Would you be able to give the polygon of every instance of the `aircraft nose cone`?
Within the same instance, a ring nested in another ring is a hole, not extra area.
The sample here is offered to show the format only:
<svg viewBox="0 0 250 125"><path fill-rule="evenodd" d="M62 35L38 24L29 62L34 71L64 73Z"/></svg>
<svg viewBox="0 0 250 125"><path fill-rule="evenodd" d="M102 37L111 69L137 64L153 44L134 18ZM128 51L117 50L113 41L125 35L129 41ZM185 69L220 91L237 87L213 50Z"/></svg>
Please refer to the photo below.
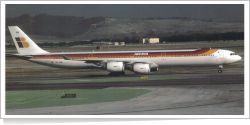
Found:
<svg viewBox="0 0 250 125"><path fill-rule="evenodd" d="M236 59L238 61L242 59L242 57L241 56L237 56Z"/></svg>

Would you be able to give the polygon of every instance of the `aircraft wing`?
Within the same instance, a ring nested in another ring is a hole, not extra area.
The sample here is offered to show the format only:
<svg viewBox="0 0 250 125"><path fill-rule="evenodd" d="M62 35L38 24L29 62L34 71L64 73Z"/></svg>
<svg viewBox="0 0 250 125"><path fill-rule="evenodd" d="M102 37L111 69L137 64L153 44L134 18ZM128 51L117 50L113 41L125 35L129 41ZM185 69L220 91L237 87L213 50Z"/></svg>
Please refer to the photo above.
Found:
<svg viewBox="0 0 250 125"><path fill-rule="evenodd" d="M115 62L124 62L126 65L126 63L130 63L132 61L124 61L120 60L122 61L116 60L101 60L97 59L99 60L89 59L90 60L86 59L83 59L85 60L79 59L81 60L75 60L78 61L83 61L87 63L94 63L94 64L98 63L102 63Z"/></svg>
<svg viewBox="0 0 250 125"><path fill-rule="evenodd" d="M122 62L126 65L128 66L138 63L149 64L151 68L152 67L157 68L158 66L156 63L152 62L139 62L129 61L115 60L78 60L81 61L85 61L85 63L92 63L96 65L101 65L105 64L109 62Z"/></svg>
<svg viewBox="0 0 250 125"><path fill-rule="evenodd" d="M124 62L124 64L128 65L132 65L136 63L139 63L150 64L150 66L157 67L159 66L157 64L153 62L148 62L138 61L134 62L136 61L130 61L116 60L103 60L97 59L99 60L91 59L78 59L80 60L76 59L75 61L84 61L86 63L92 63L96 65L100 65L110 62ZM64 55L61 56L66 60L72 60Z"/></svg>

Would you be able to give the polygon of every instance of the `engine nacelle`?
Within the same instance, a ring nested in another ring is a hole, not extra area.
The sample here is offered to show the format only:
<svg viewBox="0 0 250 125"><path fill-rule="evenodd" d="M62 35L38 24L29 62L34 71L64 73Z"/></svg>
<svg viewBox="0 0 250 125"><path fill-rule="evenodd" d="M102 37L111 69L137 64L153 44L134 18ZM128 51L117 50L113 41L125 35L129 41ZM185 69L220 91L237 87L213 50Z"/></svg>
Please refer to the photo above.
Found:
<svg viewBox="0 0 250 125"><path fill-rule="evenodd" d="M158 67L156 68L151 68L151 70L149 71L154 72L158 71Z"/></svg>
<svg viewBox="0 0 250 125"><path fill-rule="evenodd" d="M136 73L141 73L146 74L150 73L150 65L149 64L137 63L135 64L133 66L132 65L130 70Z"/></svg>
<svg viewBox="0 0 250 125"><path fill-rule="evenodd" d="M122 62L108 62L105 67L105 69L106 69L110 72L120 72L124 71L124 63Z"/></svg>

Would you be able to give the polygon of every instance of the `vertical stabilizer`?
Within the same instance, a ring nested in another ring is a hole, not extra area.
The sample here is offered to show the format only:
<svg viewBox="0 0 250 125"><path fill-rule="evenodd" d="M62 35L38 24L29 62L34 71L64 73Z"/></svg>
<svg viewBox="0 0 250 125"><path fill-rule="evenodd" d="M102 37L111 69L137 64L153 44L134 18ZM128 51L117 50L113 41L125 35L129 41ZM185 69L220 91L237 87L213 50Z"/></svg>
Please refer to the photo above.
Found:
<svg viewBox="0 0 250 125"><path fill-rule="evenodd" d="M10 32L13 40L18 52L21 54L29 54L27 55L33 54L37 54L50 53L42 49L26 35L18 26L8 26Z"/></svg>

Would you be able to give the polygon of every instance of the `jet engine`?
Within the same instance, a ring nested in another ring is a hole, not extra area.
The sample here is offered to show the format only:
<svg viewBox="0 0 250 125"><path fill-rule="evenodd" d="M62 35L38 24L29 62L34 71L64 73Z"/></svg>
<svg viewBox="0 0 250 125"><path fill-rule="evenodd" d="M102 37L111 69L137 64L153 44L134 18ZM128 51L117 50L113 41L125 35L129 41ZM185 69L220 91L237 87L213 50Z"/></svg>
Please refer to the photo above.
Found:
<svg viewBox="0 0 250 125"><path fill-rule="evenodd" d="M136 73L139 73L146 74L150 73L150 65L149 64L138 63L134 64L133 66L131 66L130 70Z"/></svg>
<svg viewBox="0 0 250 125"><path fill-rule="evenodd" d="M151 72L155 72L158 71L158 67L156 68L151 68Z"/></svg>
<svg viewBox="0 0 250 125"><path fill-rule="evenodd" d="M110 72L120 72L124 71L124 63L122 62L108 62L104 67L104 69L106 69Z"/></svg>
<svg viewBox="0 0 250 125"><path fill-rule="evenodd" d="M155 66L151 67L150 64L138 63L135 64L130 67L130 71L132 71L136 73L147 74L149 74L151 72L158 71L158 67Z"/></svg>

